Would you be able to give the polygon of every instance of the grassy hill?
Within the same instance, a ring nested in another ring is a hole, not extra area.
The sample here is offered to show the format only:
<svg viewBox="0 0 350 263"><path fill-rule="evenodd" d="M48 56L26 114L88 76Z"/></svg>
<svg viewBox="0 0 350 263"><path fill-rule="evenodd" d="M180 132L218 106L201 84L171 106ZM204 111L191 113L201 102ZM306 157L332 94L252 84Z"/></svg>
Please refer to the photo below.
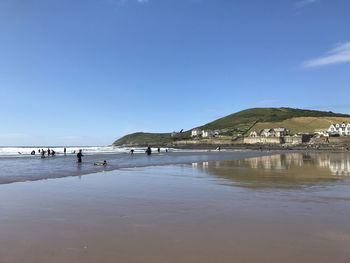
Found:
<svg viewBox="0 0 350 263"><path fill-rule="evenodd" d="M286 120L299 117L312 117L316 118L323 117L350 117L350 115L319 111L288 108L252 108L254 109L249 109L238 112L204 125L198 128L204 129L215 130L222 130L229 135L244 134L257 124L260 123L267 123L268 127L282 126L277 124Z"/></svg>
<svg viewBox="0 0 350 263"><path fill-rule="evenodd" d="M328 127L331 122L350 122L350 115L337 113L311 110L288 108L252 108L232 114L196 128L210 130L220 130L221 134L232 136L236 136L240 134L245 134L252 130L256 130L264 128L283 127L289 129L292 133L303 132L313 132L315 129ZM190 130L174 137L169 133L136 133L124 136L112 144L116 146L127 145L133 146L159 145L168 145L177 140L190 139Z"/></svg>
<svg viewBox="0 0 350 263"><path fill-rule="evenodd" d="M276 127L284 127L288 129L292 134L301 133L299 132L306 133L313 133L316 129L320 129L329 128L330 124L335 123L350 122L350 117L298 117L276 122L268 122L256 123L249 131L257 130L256 131L267 128Z"/></svg>
<svg viewBox="0 0 350 263"><path fill-rule="evenodd" d="M142 146L153 145L158 144L163 145L171 142L171 134L169 133L149 133L137 132L139 133L135 133L127 135L114 142L114 144L112 145L121 146L119 145Z"/></svg>

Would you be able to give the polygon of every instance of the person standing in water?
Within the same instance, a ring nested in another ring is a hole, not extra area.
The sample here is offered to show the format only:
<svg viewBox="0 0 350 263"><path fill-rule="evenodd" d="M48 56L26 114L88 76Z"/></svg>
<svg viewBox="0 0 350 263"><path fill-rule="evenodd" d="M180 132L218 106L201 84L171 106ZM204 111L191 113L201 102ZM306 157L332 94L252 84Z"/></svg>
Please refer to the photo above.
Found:
<svg viewBox="0 0 350 263"><path fill-rule="evenodd" d="M66 147L64 147L64 155L66 155Z"/></svg>
<svg viewBox="0 0 350 263"><path fill-rule="evenodd" d="M146 150L146 154L150 156L152 153L151 147L148 147Z"/></svg>
<svg viewBox="0 0 350 263"><path fill-rule="evenodd" d="M77 162L80 163L82 162L82 156L83 158L82 150L80 149L77 155Z"/></svg>

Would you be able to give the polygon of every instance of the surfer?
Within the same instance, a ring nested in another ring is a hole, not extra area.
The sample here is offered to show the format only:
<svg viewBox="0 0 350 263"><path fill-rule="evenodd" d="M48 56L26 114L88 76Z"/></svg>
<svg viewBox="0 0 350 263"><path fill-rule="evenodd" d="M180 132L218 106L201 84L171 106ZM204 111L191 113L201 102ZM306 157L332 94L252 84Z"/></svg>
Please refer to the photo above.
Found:
<svg viewBox="0 0 350 263"><path fill-rule="evenodd" d="M80 149L77 155L77 162L80 163L82 162L82 156L83 158L82 150Z"/></svg>
<svg viewBox="0 0 350 263"><path fill-rule="evenodd" d="M107 164L106 160L105 160L101 163L94 163L95 166L106 166Z"/></svg>
<svg viewBox="0 0 350 263"><path fill-rule="evenodd" d="M34 149L31 153L31 155L35 155L35 151Z"/></svg>
<svg viewBox="0 0 350 263"><path fill-rule="evenodd" d="M131 149L130 151L130 155L134 155L134 149Z"/></svg>
<svg viewBox="0 0 350 263"><path fill-rule="evenodd" d="M151 155L152 153L151 147L148 147L145 152L146 152L147 155Z"/></svg>

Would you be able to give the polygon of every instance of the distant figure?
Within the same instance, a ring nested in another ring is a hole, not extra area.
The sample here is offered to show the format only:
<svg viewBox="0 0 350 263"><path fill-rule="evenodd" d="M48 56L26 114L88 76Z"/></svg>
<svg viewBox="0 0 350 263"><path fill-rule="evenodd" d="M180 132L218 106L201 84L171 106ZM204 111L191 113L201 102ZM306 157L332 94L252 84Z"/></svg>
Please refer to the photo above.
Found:
<svg viewBox="0 0 350 263"><path fill-rule="evenodd" d="M31 153L31 155L35 155L35 151L34 149Z"/></svg>
<svg viewBox="0 0 350 263"><path fill-rule="evenodd" d="M151 147L148 147L146 150L146 154L149 155L153 154L152 153Z"/></svg>
<svg viewBox="0 0 350 263"><path fill-rule="evenodd" d="M80 149L77 155L77 162L80 163L82 162L82 156L83 158L82 150Z"/></svg>
<svg viewBox="0 0 350 263"><path fill-rule="evenodd" d="M64 155L66 155L66 147L64 147Z"/></svg>
<svg viewBox="0 0 350 263"><path fill-rule="evenodd" d="M158 146L158 150L157 148L158 153L160 153L160 148Z"/></svg>
<svg viewBox="0 0 350 263"><path fill-rule="evenodd" d="M43 150L41 150L41 158L45 158L45 151Z"/></svg>
<svg viewBox="0 0 350 263"><path fill-rule="evenodd" d="M95 166L106 166L107 165L107 161L105 160L101 163L94 163Z"/></svg>
<svg viewBox="0 0 350 263"><path fill-rule="evenodd" d="M52 155L51 154L51 151L48 147L47 152L48 156Z"/></svg>
<svg viewBox="0 0 350 263"><path fill-rule="evenodd" d="M20 152L17 153L20 155L22 155L22 153Z"/></svg>
<svg viewBox="0 0 350 263"><path fill-rule="evenodd" d="M216 148L218 149L216 150L221 151L221 147L220 146Z"/></svg>
<svg viewBox="0 0 350 263"><path fill-rule="evenodd" d="M53 150L51 150L51 155L54 156L55 156L56 152Z"/></svg>
<svg viewBox="0 0 350 263"><path fill-rule="evenodd" d="M38 152L40 153L41 151L39 148Z"/></svg>
<svg viewBox="0 0 350 263"><path fill-rule="evenodd" d="M130 151L130 155L134 155L134 149L131 149Z"/></svg>
<svg viewBox="0 0 350 263"><path fill-rule="evenodd" d="M169 150L168 149L167 147L165 151L166 151L166 152L167 154Z"/></svg>

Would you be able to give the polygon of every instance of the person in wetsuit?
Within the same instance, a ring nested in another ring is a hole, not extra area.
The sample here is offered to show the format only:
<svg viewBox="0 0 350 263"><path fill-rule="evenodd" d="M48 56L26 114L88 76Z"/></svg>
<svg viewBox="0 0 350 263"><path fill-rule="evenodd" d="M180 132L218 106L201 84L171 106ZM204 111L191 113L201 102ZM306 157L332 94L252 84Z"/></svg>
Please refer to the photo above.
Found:
<svg viewBox="0 0 350 263"><path fill-rule="evenodd" d="M77 155L77 162L80 163L82 162L82 156L83 158L82 150L80 149Z"/></svg>
<svg viewBox="0 0 350 263"><path fill-rule="evenodd" d="M152 153L151 147L148 147L146 150L146 154L149 155L153 154Z"/></svg>

